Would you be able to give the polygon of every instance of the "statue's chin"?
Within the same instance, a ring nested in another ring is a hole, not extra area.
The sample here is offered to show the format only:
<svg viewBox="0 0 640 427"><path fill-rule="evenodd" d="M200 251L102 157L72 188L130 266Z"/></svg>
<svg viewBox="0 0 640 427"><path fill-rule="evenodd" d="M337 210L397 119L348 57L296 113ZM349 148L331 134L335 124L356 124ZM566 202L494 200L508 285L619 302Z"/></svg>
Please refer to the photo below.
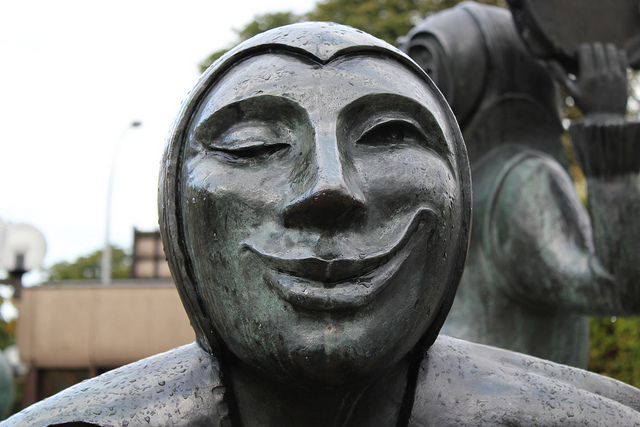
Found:
<svg viewBox="0 0 640 427"><path fill-rule="evenodd" d="M355 367L348 363L330 367L323 372L316 370L310 370L305 366L296 366L285 372L278 367L277 371L263 371L269 379L273 380L288 387L313 390L322 389L332 390L339 389L349 390L364 386L372 382L385 372L378 369L370 371L362 367L356 366Z"/></svg>
<svg viewBox="0 0 640 427"><path fill-rule="evenodd" d="M279 354L262 355L262 358L251 358L242 360L269 381L274 381L281 384L302 389L352 389L367 385L394 368L410 352L399 345L389 349L385 354L378 352L379 349L366 349L353 346L341 350L334 348L332 353L319 346L315 350L307 349L287 352L287 355ZM375 357L361 357L366 353L377 353Z"/></svg>

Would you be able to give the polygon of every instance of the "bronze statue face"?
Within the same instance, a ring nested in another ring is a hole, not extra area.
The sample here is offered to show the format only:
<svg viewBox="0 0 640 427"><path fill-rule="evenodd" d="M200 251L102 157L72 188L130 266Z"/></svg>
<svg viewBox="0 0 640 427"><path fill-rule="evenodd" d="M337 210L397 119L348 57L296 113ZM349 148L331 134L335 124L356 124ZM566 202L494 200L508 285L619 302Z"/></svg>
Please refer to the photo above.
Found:
<svg viewBox="0 0 640 427"><path fill-rule="evenodd" d="M433 321L447 290L457 257L448 255L456 251L462 207L454 147L442 130L448 116L422 78L395 60L378 55L341 56L324 65L291 54L264 54L247 58L230 69L210 90L193 117L188 130L180 180L184 231L195 279L208 316L225 345L239 359L282 380L304 383L344 384L370 378L408 354Z"/></svg>

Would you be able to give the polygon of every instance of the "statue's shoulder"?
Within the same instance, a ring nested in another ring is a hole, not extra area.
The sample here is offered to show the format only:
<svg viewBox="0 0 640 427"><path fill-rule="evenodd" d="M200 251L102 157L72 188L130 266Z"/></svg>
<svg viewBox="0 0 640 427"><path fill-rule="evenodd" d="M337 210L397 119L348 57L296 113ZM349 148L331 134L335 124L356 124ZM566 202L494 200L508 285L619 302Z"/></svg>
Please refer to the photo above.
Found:
<svg viewBox="0 0 640 427"><path fill-rule="evenodd" d="M197 344L193 343L130 364L77 384L24 410L5 421L2 426L29 426L34 427L77 422L102 426L183 426L220 425L227 413L217 359L206 352Z"/></svg>
<svg viewBox="0 0 640 427"><path fill-rule="evenodd" d="M410 425L536 425L541 426L562 425L623 426L640 425L640 390L615 380L576 368L558 364L522 354L447 337L441 336L426 353L418 376L413 410Z"/></svg>
<svg viewBox="0 0 640 427"><path fill-rule="evenodd" d="M504 179L509 175L513 175L514 171L517 173L523 173L521 165L526 164L535 169L559 171L566 174L556 159L544 152L527 147L523 145L506 145L495 149L480 158L476 163L472 165L472 174L474 181L474 200L477 186L480 190L494 192L496 187L500 187ZM476 181L483 186L476 185ZM483 199L489 195L488 193Z"/></svg>

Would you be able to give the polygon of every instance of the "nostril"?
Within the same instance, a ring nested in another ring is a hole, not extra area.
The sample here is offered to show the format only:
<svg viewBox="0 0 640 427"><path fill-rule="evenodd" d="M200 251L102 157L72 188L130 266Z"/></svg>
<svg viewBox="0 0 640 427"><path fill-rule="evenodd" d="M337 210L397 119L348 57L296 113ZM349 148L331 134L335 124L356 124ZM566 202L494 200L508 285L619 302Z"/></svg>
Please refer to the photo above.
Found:
<svg viewBox="0 0 640 427"><path fill-rule="evenodd" d="M364 220L365 207L363 198L350 192L345 188L338 188L316 188L290 203L283 209L283 219L286 227L333 229L338 228L348 228Z"/></svg>

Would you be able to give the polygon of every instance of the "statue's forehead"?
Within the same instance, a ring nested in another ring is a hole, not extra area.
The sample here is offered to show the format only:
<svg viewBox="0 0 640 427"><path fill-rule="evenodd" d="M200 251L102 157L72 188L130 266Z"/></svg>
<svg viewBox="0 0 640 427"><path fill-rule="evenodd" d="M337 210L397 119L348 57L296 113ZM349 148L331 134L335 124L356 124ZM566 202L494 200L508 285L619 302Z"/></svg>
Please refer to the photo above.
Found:
<svg viewBox="0 0 640 427"><path fill-rule="evenodd" d="M386 93L403 96L425 106L442 126L446 122L445 113L429 85L412 70L391 58L379 55L352 55L340 57L324 65L314 62L302 57L285 53L271 53L250 57L234 65L210 88L197 113L200 119L206 118L225 106L242 100L262 95L270 95L284 97L300 104L304 109L314 102L318 104L330 102L337 106L344 105L369 94Z"/></svg>

